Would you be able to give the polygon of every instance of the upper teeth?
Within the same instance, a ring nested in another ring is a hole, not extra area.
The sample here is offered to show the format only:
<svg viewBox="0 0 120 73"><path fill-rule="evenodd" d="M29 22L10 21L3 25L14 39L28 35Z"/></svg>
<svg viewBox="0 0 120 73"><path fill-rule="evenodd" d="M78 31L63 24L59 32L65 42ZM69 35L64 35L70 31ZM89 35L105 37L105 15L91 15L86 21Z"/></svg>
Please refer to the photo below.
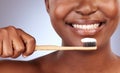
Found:
<svg viewBox="0 0 120 73"><path fill-rule="evenodd" d="M95 29L99 27L99 24L73 24L73 27L76 28L84 30L90 30Z"/></svg>

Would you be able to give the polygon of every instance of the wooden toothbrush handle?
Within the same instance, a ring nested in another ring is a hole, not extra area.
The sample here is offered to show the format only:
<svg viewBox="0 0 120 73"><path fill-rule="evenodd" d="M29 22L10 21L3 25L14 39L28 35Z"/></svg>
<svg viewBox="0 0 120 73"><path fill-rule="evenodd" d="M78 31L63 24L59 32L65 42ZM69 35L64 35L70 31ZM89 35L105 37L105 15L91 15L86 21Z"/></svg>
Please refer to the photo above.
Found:
<svg viewBox="0 0 120 73"><path fill-rule="evenodd" d="M62 47L64 46L60 47L62 46L49 45L36 45L35 51L36 50L96 50L97 49L96 45L95 47Z"/></svg>

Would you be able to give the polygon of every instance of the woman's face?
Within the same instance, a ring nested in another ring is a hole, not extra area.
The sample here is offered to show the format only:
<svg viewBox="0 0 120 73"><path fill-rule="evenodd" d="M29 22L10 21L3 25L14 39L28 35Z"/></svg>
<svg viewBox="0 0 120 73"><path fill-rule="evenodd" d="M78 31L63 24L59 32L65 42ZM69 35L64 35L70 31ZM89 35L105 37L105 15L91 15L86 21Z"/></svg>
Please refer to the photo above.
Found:
<svg viewBox="0 0 120 73"><path fill-rule="evenodd" d="M118 9L119 11L118 2L117 0L46 0L46 4L48 12L50 16L52 24L57 33L59 34L63 41L63 45L66 46L77 46L81 45L81 39L87 37L89 37L96 38L97 42L97 46L99 47L105 45L108 43L110 38L117 26L119 20L119 14Z"/></svg>

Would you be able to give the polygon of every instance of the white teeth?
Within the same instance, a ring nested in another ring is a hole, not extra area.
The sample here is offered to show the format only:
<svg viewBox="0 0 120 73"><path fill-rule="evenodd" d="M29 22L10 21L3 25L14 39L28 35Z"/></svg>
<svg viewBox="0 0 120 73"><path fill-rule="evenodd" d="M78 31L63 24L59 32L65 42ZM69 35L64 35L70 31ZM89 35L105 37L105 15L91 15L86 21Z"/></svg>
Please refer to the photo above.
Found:
<svg viewBox="0 0 120 73"><path fill-rule="evenodd" d="M86 30L90 30L97 29L99 26L99 24L73 24L73 27L79 29Z"/></svg>

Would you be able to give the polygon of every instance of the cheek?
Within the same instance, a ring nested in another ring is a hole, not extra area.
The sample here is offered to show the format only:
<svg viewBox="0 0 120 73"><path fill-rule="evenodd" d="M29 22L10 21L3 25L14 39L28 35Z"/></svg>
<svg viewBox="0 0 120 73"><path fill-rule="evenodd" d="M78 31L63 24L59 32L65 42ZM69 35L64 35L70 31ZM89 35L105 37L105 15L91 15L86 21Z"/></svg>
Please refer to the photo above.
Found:
<svg viewBox="0 0 120 73"><path fill-rule="evenodd" d="M68 3L64 4L60 4L56 6L55 7L53 11L55 12L52 12L56 18L60 19L64 19L67 15L68 14L74 9L75 5L74 3L70 4L71 3L67 4Z"/></svg>
<svg viewBox="0 0 120 73"><path fill-rule="evenodd" d="M118 24L118 20L117 19L115 20L111 21L113 20L111 20L108 25L107 28L108 26L108 30L105 30L109 32L106 33L106 37L108 34L108 38L110 36L112 36L116 29ZM109 30L111 31L108 31Z"/></svg>
<svg viewBox="0 0 120 73"><path fill-rule="evenodd" d="M99 4L99 8L104 14L105 15L107 16L105 17L111 18L115 18L118 14L118 8L119 10L118 4L114 1L115 2L111 1L106 2L108 3L103 3Z"/></svg>

